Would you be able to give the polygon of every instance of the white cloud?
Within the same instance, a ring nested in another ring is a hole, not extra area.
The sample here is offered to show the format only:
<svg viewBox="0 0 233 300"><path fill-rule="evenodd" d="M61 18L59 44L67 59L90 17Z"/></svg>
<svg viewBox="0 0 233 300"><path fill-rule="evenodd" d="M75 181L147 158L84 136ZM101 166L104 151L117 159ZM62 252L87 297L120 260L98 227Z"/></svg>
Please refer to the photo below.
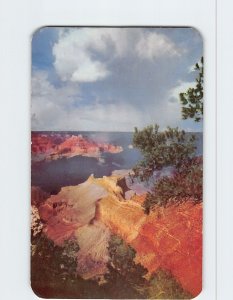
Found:
<svg viewBox="0 0 233 300"><path fill-rule="evenodd" d="M142 124L143 116L138 110L129 104L116 103L114 104L100 104L98 100L89 105L84 103L81 106L75 105L78 91L79 90L72 85L67 85L63 87L54 87L48 80L48 75L44 72L34 72L32 79L32 106L31 110L32 120L32 130L79 130L118 131L131 131L137 124ZM81 101L78 97L78 102Z"/></svg>
<svg viewBox="0 0 233 300"><path fill-rule="evenodd" d="M53 54L55 58L54 66L58 74L63 81L86 82L93 82L104 79L110 75L111 73L108 67L109 62L116 58L131 55L137 56L138 59L146 59L153 60L163 56L171 57L180 55L181 51L168 37L163 34L155 32L146 32L142 29L122 28L77 28L75 29L61 30L58 42L53 46Z"/></svg>
<svg viewBox="0 0 233 300"><path fill-rule="evenodd" d="M177 47L169 38L162 34L154 32L153 32L146 34L142 35L136 46L136 51L139 56L140 57L148 59L155 59L162 56L169 56L167 57L180 56L181 54L181 50L177 48Z"/></svg>
<svg viewBox="0 0 233 300"><path fill-rule="evenodd" d="M190 88L191 88L195 87L196 83L195 81L190 82L178 81L178 84L168 92L168 97L172 100L174 100L170 102L178 102L179 100L179 94L185 92Z"/></svg>
<svg viewBox="0 0 233 300"><path fill-rule="evenodd" d="M180 81L178 85L169 92L167 97L162 101L157 102L155 97L153 102L145 102L145 106L141 109L133 104L135 102L119 101L103 102L98 97L91 103L85 103L85 99L82 100L77 84L66 83L61 87L56 87L49 82L47 73L38 71L33 73L32 82L32 130L58 130L97 131L132 131L135 126L141 128L150 124L158 123L164 129L168 124L175 127L181 118L179 100L170 102L170 99L177 96L179 92L186 90L190 83Z"/></svg>
<svg viewBox="0 0 233 300"><path fill-rule="evenodd" d="M52 126L55 126L56 122L54 122L55 115L56 118L65 117L64 112L68 111L72 108L75 103L80 101L79 90L77 84L67 84L61 87L56 87L51 84L48 80L48 73L41 71L37 71L32 73L32 102L31 100L32 128L33 130L48 129Z"/></svg>

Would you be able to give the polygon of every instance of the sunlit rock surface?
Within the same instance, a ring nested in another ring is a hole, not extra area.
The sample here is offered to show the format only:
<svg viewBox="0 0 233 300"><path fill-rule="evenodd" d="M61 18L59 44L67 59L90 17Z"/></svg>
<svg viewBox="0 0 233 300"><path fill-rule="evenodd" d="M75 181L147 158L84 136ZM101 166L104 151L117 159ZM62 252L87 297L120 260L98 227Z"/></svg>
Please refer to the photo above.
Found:
<svg viewBox="0 0 233 300"><path fill-rule="evenodd" d="M90 279L97 278L108 271L107 266L107 262L109 261L108 244L109 239L111 234L109 229L102 223L98 221L94 221L92 224L88 224L81 227L75 233L77 240L80 249L77 254L77 262L78 260L77 268L77 273L85 279Z"/></svg>
<svg viewBox="0 0 233 300"><path fill-rule="evenodd" d="M80 134L78 135L63 134L53 133L49 134L32 133L32 143L31 147L32 155L32 161L53 160L65 157L68 158L80 155L89 157L93 157L100 158L101 153L105 152L114 153L118 153L124 150L119 146L106 143L99 143L94 141L89 138L85 137Z"/></svg>
<svg viewBox="0 0 233 300"><path fill-rule="evenodd" d="M44 223L43 232L51 239L60 246L69 238L76 238L80 248L77 254L78 267L77 272L84 278L95 278L107 272L107 263L109 258L108 249L108 243L111 233L118 235L134 248L136 252L135 262L140 263L148 270L148 277L160 268L169 270L179 282L183 288L195 296L200 292L202 284L201 280L202 270L202 204L194 205L192 199L187 199L184 203L164 208L158 207L148 215L145 214L141 205L145 199L145 194L134 194L128 201L124 197L124 192L118 184L120 177L116 174L109 177L95 178L91 175L87 181L77 186L64 187L57 196L51 196L39 208L40 216Z"/></svg>
<svg viewBox="0 0 233 300"><path fill-rule="evenodd" d="M98 218L109 227L112 232L119 235L136 250L136 261L146 267L150 274L161 268L170 270L181 284L184 289L196 296L201 290L202 284L201 280L202 276L202 204L193 204L192 199L186 199L186 202L165 208L158 207L149 215L145 215L140 203L143 203L145 197L133 196L131 200L124 202L116 195L109 195L101 200L98 204Z"/></svg>
<svg viewBox="0 0 233 300"><path fill-rule="evenodd" d="M74 235L74 231L80 227L89 223L95 216L96 202L103 197L107 195L107 191L101 186L92 182L92 176L87 181L77 186L73 186L63 187L60 192L56 195L52 195L44 204L39 207L39 210L41 218L45 223L44 231L49 238L53 240L56 244L60 245L69 238Z"/></svg>
<svg viewBox="0 0 233 300"><path fill-rule="evenodd" d="M150 214L141 227L139 232L135 240L131 241L131 244L137 252L136 261L140 262L143 266L147 268L151 274L160 268L169 270L179 281L184 289L188 291L193 295L197 295L201 292L202 286L201 277L202 279L202 204L194 204L191 200L178 206L171 206L167 208L157 208L154 212Z"/></svg>

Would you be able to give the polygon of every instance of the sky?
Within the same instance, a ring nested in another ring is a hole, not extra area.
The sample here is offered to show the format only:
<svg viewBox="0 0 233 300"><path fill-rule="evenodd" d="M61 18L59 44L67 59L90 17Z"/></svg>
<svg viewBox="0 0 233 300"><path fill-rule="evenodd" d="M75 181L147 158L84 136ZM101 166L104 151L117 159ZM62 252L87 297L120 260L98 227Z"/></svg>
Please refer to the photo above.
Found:
<svg viewBox="0 0 233 300"><path fill-rule="evenodd" d="M202 131L202 122L197 123L192 120L182 120L179 93L184 92L190 87L195 86L195 80L197 73L193 67L200 59L203 54L203 48L201 35L196 29L190 28L99 28L57 27L44 27L34 33L32 41L32 90L31 113L32 131L70 131L133 131L135 127L142 128L151 124L158 124L163 131L167 126L176 127L189 131Z"/></svg>

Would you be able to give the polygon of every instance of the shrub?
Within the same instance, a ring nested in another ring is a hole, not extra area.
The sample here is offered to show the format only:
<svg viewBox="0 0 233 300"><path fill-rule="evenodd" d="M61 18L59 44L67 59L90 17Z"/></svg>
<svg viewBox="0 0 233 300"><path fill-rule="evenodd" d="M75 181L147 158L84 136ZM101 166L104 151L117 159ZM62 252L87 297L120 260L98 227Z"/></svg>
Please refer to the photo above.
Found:
<svg viewBox="0 0 233 300"><path fill-rule="evenodd" d="M146 213L148 213L157 205L164 206L185 201L188 199L192 199L195 203L202 202L203 178L202 157L197 157L183 163L179 169L170 177L166 176L161 178L158 182L156 182L151 192L148 193L145 201L143 204Z"/></svg>

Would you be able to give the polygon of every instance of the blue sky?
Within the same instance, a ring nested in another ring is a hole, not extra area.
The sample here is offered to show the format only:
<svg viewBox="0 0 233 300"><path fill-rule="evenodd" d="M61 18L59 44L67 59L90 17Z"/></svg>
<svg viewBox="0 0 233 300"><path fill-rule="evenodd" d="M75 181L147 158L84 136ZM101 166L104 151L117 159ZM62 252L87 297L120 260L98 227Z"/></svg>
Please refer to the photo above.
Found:
<svg viewBox="0 0 233 300"><path fill-rule="evenodd" d="M203 54L202 38L196 30L191 28L71 28L45 27L35 32L32 42L32 130L131 131L136 127L142 128L150 124L159 124L162 130L168 126L183 128L188 131L202 131L202 123L196 123L192 120L182 120L179 99L179 93L185 91L189 87L195 85L196 72L193 70L193 66Z"/></svg>

